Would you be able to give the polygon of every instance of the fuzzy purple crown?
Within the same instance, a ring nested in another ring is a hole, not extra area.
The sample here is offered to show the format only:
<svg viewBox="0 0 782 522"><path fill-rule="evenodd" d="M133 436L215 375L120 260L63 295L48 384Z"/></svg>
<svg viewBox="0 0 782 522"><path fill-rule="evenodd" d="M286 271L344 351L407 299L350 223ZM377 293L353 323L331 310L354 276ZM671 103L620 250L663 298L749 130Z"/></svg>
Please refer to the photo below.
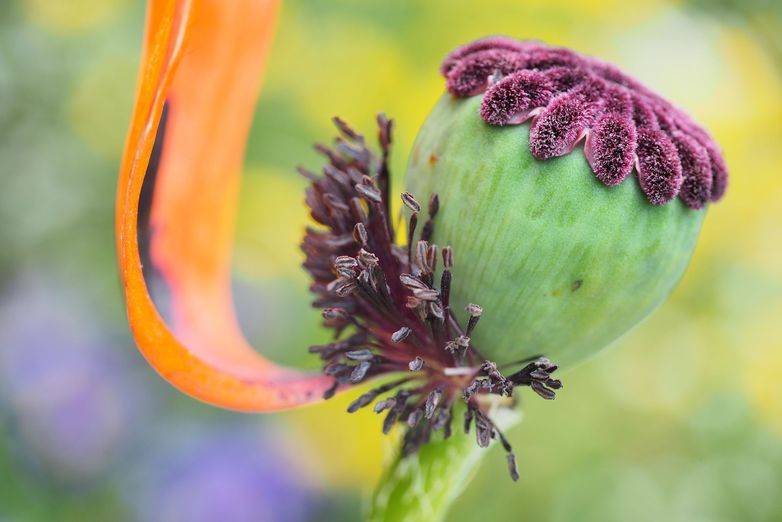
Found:
<svg viewBox="0 0 782 522"><path fill-rule="evenodd" d="M441 71L447 80L447 89L453 96L466 97L484 93L480 114L487 123L499 126L519 124L531 118L530 135L530 150L533 156L542 160L568 154L585 137L584 153L597 178L608 187L623 181L635 167L640 186L651 204L662 205L677 196L691 209L701 209L710 201L717 201L723 196L727 185L727 169L719 148L710 135L683 112L612 65L564 48L553 48L539 42L519 41L504 37L487 37L455 49L443 61Z"/></svg>

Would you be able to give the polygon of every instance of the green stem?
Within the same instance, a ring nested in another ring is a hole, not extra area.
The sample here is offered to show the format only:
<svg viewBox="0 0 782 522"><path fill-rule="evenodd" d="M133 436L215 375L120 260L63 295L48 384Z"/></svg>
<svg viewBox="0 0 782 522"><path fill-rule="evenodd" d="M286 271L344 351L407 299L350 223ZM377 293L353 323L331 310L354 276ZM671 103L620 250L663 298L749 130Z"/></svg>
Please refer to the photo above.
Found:
<svg viewBox="0 0 782 522"><path fill-rule="evenodd" d="M477 446L473 429L469 435L464 434L460 425L462 411L454 407L454 434L446 441L439 435L414 454L403 458L397 454L389 462L372 497L368 517L371 522L435 522L443 520L452 502L460 495L476 473L479 464L489 450ZM507 408L494 408L490 415L497 426L505 432L521 420L521 412ZM503 468L502 473L508 473Z"/></svg>

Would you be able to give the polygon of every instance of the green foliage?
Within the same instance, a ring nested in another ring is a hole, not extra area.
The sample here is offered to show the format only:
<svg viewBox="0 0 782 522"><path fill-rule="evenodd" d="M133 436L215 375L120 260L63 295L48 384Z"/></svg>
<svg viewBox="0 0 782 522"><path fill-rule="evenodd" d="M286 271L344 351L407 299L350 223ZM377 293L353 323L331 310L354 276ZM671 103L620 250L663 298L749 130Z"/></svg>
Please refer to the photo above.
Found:
<svg viewBox="0 0 782 522"><path fill-rule="evenodd" d="M390 461L372 497L368 518L373 522L436 522L444 519L451 504L463 491L475 475L479 465L490 449L477 447L474 433L466 434L461 430L460 422L465 409L454 407L454 434L446 441L439 436L414 454L404 457L397 453ZM491 416L504 431L521 421L521 412L507 409L496 409ZM503 476L509 483L511 478Z"/></svg>

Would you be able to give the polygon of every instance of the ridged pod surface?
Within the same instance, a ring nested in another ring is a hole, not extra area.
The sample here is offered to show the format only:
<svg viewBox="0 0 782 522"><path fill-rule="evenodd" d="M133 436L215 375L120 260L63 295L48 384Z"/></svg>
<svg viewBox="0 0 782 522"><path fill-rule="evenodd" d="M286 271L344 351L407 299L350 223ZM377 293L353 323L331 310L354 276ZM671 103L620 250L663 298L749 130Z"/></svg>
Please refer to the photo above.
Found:
<svg viewBox="0 0 782 522"><path fill-rule="evenodd" d="M412 151L406 177L406 190L423 199L436 192L442 202L432 240L452 247L455 253L452 307L458 310L475 301L486 310L473 340L478 351L500 364L543 353L566 367L589 357L633 327L666 298L683 274L694 248L706 210L691 209L678 197L654 206L635 178L611 185L596 177L584 154L574 153L537 159L530 150L530 124L495 126L481 118L482 96L456 97L446 93L421 127Z"/></svg>

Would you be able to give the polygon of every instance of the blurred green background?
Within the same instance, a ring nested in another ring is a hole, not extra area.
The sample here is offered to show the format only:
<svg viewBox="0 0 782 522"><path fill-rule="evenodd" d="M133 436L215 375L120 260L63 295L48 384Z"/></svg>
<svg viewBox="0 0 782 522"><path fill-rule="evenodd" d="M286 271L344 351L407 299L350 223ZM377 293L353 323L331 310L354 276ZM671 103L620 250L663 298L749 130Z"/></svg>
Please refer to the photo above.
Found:
<svg viewBox="0 0 782 522"><path fill-rule="evenodd" d="M235 256L236 302L244 328L255 345L275 360L308 367L316 364L305 347L324 338L316 311L311 310L297 245L306 221L302 180L293 172L295 164L319 165L310 143L331 138L330 116L338 114L370 134L374 114L382 109L397 120L394 168L400 177L416 130L444 87L436 68L445 53L457 45L492 32L543 40L609 59L682 106L713 132L723 147L733 176L725 201L711 207L692 265L671 299L648 320L600 356L566 374L567 387L552 404L524 396L525 422L509 435L517 451L522 480L515 485L506 476L502 453L494 449L448 520L627 521L782 521L782 182L782 7L774 0L670 2L532 0L436 1L285 1L248 149ZM224 522L247 520L358 520L369 486L378 476L386 444L373 413L342 414L349 396L288 414L252 416L219 411L183 396L161 381L137 354L127 328L114 257L113 208L117 168L131 109L144 17L144 3L136 0L4 0L0 1L0 487L0 520L146 520Z"/></svg>

